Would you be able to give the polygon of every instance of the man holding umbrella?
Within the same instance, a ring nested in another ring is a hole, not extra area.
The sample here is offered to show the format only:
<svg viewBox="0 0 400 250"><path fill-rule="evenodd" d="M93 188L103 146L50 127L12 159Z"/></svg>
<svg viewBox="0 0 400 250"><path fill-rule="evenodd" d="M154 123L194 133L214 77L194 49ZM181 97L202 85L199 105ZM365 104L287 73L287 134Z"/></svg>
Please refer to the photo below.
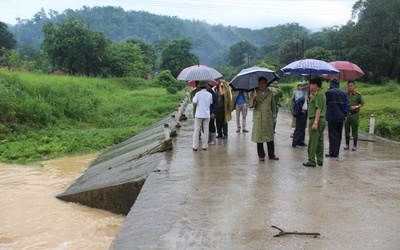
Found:
<svg viewBox="0 0 400 250"><path fill-rule="evenodd" d="M268 87L268 82L266 78L262 76L258 78L258 88L254 91L253 96L250 101L249 108L254 108L253 115L252 141L257 143L257 151L260 161L265 161L265 156L266 156L263 143L266 142L268 149L268 155L269 159L279 160L274 151L274 119L276 116L276 106L274 98L272 91Z"/></svg>

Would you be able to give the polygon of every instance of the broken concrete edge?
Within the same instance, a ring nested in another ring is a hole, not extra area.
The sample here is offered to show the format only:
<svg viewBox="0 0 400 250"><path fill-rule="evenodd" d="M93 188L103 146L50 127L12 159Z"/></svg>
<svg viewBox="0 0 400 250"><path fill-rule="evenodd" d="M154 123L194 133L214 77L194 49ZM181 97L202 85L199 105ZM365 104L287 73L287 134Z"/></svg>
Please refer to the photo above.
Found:
<svg viewBox="0 0 400 250"><path fill-rule="evenodd" d="M149 157L154 154L170 151L173 149L172 139L163 140L150 149L147 149L149 145L154 144L154 140L160 140L159 134L163 134L164 128L161 124L165 124L167 121L171 122L170 115L135 136L110 148L98 157L80 177L62 193L55 197L59 199L68 202L75 202L84 205L113 212L113 213L127 215L135 202L140 191L150 173L156 170L163 157L152 157L148 160L144 159ZM172 120L171 132L176 132L179 122L175 119ZM110 166L106 166L114 157L121 162ZM146 136L144 132L154 130L151 136ZM115 175L110 178L104 178L104 175ZM146 138L149 142L147 145L142 143ZM127 157L131 152L135 152L136 155ZM140 141L142 146L132 145ZM140 148L146 148L146 150L140 152Z"/></svg>

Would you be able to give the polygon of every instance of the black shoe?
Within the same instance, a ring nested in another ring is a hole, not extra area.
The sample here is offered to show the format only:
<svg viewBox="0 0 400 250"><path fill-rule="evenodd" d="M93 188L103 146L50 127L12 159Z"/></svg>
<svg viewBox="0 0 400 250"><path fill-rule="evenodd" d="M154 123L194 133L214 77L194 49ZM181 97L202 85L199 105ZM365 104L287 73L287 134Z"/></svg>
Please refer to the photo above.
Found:
<svg viewBox="0 0 400 250"><path fill-rule="evenodd" d="M318 166L321 166L322 168L323 164L322 162L318 162L318 164L317 162Z"/></svg>
<svg viewBox="0 0 400 250"><path fill-rule="evenodd" d="M303 166L310 167L316 167L316 166L309 163L310 162L307 162L303 163Z"/></svg>
<svg viewBox="0 0 400 250"><path fill-rule="evenodd" d="M349 145L346 145L344 148L344 150L349 150Z"/></svg>
<svg viewBox="0 0 400 250"><path fill-rule="evenodd" d="M216 137L217 138L221 138L222 137L219 133Z"/></svg>
<svg viewBox="0 0 400 250"><path fill-rule="evenodd" d="M222 138L223 139L227 139L227 135L223 135Z"/></svg>
<svg viewBox="0 0 400 250"><path fill-rule="evenodd" d="M325 154L325 157L328 157L335 158L339 156L334 156L329 154Z"/></svg>
<svg viewBox="0 0 400 250"><path fill-rule="evenodd" d="M357 147L355 146L353 146L352 151L357 151Z"/></svg>

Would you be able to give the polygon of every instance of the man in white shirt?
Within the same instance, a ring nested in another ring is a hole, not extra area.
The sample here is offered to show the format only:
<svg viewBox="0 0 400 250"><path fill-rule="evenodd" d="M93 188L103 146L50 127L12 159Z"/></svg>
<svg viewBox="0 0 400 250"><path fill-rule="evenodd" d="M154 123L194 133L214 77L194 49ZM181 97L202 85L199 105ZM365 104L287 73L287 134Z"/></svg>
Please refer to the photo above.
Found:
<svg viewBox="0 0 400 250"><path fill-rule="evenodd" d="M199 135L201 128L203 128L202 145L203 150L207 150L208 146L209 130L210 110L210 106L213 102L212 94L207 91L206 87L208 83L207 81L200 81L198 86L202 89L196 93L192 101L192 105L196 107L194 122L193 149L195 151L197 151L199 144Z"/></svg>

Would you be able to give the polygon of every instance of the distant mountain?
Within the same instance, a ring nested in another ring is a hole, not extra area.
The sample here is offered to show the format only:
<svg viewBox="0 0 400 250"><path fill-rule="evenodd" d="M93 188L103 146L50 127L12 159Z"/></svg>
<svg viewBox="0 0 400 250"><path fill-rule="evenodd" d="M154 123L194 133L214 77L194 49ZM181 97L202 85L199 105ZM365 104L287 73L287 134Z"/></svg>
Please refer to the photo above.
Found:
<svg viewBox="0 0 400 250"><path fill-rule="evenodd" d="M51 22L55 23L60 22L68 16L76 16L80 19L84 20L89 28L95 31L103 31L112 41L119 42L129 39L139 39L159 46L176 38L186 38L193 43L193 53L199 56L200 62L211 66L222 63L230 45L244 39L257 46L269 45L275 43L277 35L277 28L273 27L255 30L230 26L216 25L207 24L206 22L194 20L185 20L175 17L152 14L144 11L126 11L119 7L89 7L85 6L78 10L67 9L62 14L51 10L47 14L43 9L33 16L35 18L22 20L18 29L17 25L9 29L21 44L29 44L38 48L43 38L41 30L44 23Z"/></svg>

